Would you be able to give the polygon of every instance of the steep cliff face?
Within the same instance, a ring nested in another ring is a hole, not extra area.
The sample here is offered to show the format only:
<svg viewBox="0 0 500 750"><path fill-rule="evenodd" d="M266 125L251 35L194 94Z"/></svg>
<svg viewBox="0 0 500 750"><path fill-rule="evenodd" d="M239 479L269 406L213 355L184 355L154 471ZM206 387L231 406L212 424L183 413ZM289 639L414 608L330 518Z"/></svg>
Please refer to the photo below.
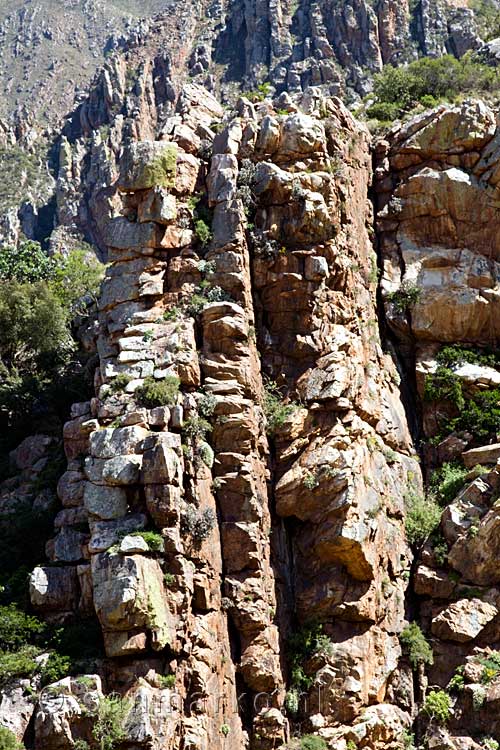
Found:
<svg viewBox="0 0 500 750"><path fill-rule="evenodd" d="M79 622L100 632L103 648L86 672L41 688L39 677L2 684L0 722L33 750L97 749L96 717L104 696L115 692L126 699L127 715L119 747L135 750L315 748L301 743L311 733L324 749L409 750L415 746L447 750L494 750L500 739L498 713L500 669L499 508L500 359L497 354L499 134L495 113L480 100L441 106L394 128L376 142L335 95L347 83L360 93L381 63L476 46L460 19L470 12L422 3L415 9L384 0L375 7L361 3L192 4L144 29L105 65L93 88L66 124L60 145L56 195L59 227L50 238L54 247L78 231L91 238L108 264L94 331L99 361L91 401L75 404L64 430L65 469L54 496L38 488L56 445L52 437L29 438L10 457L17 474L0 485L0 511L56 509L54 532L29 579L31 607L54 628ZM235 95L242 79L253 86L269 72L276 90L256 103ZM418 623L433 649L408 647L408 622Z"/></svg>
<svg viewBox="0 0 500 750"><path fill-rule="evenodd" d="M445 688L455 673L463 675L450 730L451 735L499 736L495 713L499 675L484 672L491 651L496 652L499 644L498 553L498 429L493 412L498 401L498 363L494 355L498 340L496 309L498 295L497 240L498 127L494 112L480 101L468 101L453 107L440 107L392 130L377 148L378 230L383 263L382 289L387 322L405 359L408 376L416 391L414 396L422 410L422 438L428 441L423 452L428 476L434 468L455 466L460 478L440 500L444 506L438 531L420 552L414 578L415 606L433 643L435 662L428 676L431 683ZM462 740L442 739L446 747L462 747Z"/></svg>
<svg viewBox="0 0 500 750"><path fill-rule="evenodd" d="M12 0L0 29L0 53L3 48L6 107L0 109L0 146L5 163L14 163L0 201L0 238L15 242L21 234L46 241L54 228L63 227L52 238L53 247L69 236L82 236L105 252L102 223L109 213L108 197L102 190L111 184L110 174L121 138L135 132L135 137L146 137L171 115L186 77L207 88L220 100L233 106L239 94L268 79L277 94L286 91L298 95L310 86L321 86L326 95L340 95L352 102L371 91L373 76L387 63L402 63L423 55L439 56L448 52L459 56L482 45L473 10L444 2L412 5L383 0L373 5L365 0L330 2L267 0L260 2L193 0L181 4L157 0L140 5L142 14L160 12L157 16L139 22L121 17L119 11L140 12L136 3L109 5L87 0L59 14L51 0L25 6ZM19 93L12 104L12 89ZM92 79L90 94L84 91Z"/></svg>
<svg viewBox="0 0 500 750"><path fill-rule="evenodd" d="M277 112L269 101L255 107L243 98L215 137L210 129L225 112L205 91L188 85L159 140L130 141L122 154L114 188L122 210L107 226L110 264L100 300L99 367L94 400L74 407L75 419L64 427L68 467L57 488L62 508L56 519L57 536L46 546L51 565L36 567L29 582L33 607L50 620L98 616L107 658L97 664L96 690L118 690L134 703L127 735L134 746L270 748L283 744L300 725L342 748L350 740L367 747L396 747L404 728L410 726L413 701L411 674L399 665L411 555L404 536L404 494L419 483L419 471L399 394L399 378L390 356L381 349L375 303L377 261L371 239L371 212L367 194L372 169L368 133L338 101L313 94ZM76 683L68 678L58 688L69 700L57 709L41 704L34 712L34 747L71 747L77 736L92 741L80 712L71 709ZM322 623L322 647L294 655L289 646L314 623ZM164 716L161 707L173 699L176 711Z"/></svg>

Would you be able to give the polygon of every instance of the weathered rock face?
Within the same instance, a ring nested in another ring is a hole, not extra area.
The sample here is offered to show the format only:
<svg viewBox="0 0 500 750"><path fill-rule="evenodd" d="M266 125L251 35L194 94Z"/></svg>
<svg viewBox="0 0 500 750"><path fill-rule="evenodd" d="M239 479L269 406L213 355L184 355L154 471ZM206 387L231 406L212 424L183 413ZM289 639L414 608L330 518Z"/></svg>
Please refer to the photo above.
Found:
<svg viewBox="0 0 500 750"><path fill-rule="evenodd" d="M484 102L470 100L455 106L439 107L393 129L377 146L378 227L383 263L382 289L386 318L402 354L410 381L414 381L422 415L422 437L430 441L424 451L428 471L446 463L445 470L461 473L456 489L450 486L439 529L423 547L413 583L421 623L431 638L435 660L428 677L433 684L445 690L457 666L465 677L465 687L454 700L454 712L449 733L435 732L432 741L436 747L474 747L478 731L498 739L498 723L486 714L493 704L495 669L487 673L490 648L495 659L500 643L500 620L498 608L498 489L499 485L498 446L495 426L481 426L481 419L488 419L495 404L499 378L496 359L481 358L481 352L497 349L497 215L498 128L495 114ZM462 421L482 399L479 420ZM481 707L476 718L471 707ZM454 392L446 391L445 379Z"/></svg>
<svg viewBox="0 0 500 750"><path fill-rule="evenodd" d="M286 713L298 683L287 667L287 643L291 635L316 620L330 646L311 653L301 666L308 689L298 714L328 740L344 743L355 737L376 749L393 745L411 720L412 687L399 671L401 652L398 636L405 624L405 594L412 557L404 536L405 494L419 487L420 474L399 393L399 378L391 358L380 346L375 301L377 263L368 228L372 219L367 194L371 176L369 134L336 99L325 99L315 90L284 114L268 102L255 106L243 98L214 138L208 126L223 115L215 99L191 84L183 91L176 111L159 136L128 143L114 175L118 215L107 224L109 264L100 302L96 398L78 408L64 430L68 467L57 486L63 509L56 518L56 537L47 545L53 565L38 567L31 576L31 597L35 609L50 619L96 614L102 629L107 657L105 691L121 684L133 704L133 742L164 748L222 748L230 731L232 747L266 750L287 741L295 713ZM73 715L35 720L36 743L67 748L83 731ZM164 669L173 670L179 711L167 721L145 709ZM146 678L120 680L120 664L126 658L130 671ZM210 159L201 140L213 139ZM193 701L209 709L192 714Z"/></svg>

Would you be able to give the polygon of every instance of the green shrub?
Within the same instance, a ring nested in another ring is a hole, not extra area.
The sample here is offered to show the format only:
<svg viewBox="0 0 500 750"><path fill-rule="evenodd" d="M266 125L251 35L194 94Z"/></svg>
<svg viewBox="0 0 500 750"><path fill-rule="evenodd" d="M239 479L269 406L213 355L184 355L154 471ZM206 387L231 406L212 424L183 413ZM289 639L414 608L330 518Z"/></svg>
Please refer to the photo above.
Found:
<svg viewBox="0 0 500 750"><path fill-rule="evenodd" d="M287 642L287 653L290 670L292 688L297 690L308 689L312 683L312 678L305 673L304 668L305 662L310 659L313 655L322 653L327 654L331 652L333 646L329 637L323 633L323 625L314 620L302 626L298 631L290 635Z"/></svg>
<svg viewBox="0 0 500 750"><path fill-rule="evenodd" d="M433 653L431 647L417 623L412 622L403 630L399 637L400 642L404 653L406 654L413 669L417 669L420 664L433 664Z"/></svg>
<svg viewBox="0 0 500 750"><path fill-rule="evenodd" d="M484 684L488 684L497 678L500 674L500 651L493 651L488 656L479 658L479 662L483 668L481 676L481 682Z"/></svg>
<svg viewBox="0 0 500 750"><path fill-rule="evenodd" d="M225 737L227 737L230 733L230 727L229 725L224 723L224 724L221 725L220 730L221 734Z"/></svg>
<svg viewBox="0 0 500 750"><path fill-rule="evenodd" d="M407 282L403 282L398 290L387 295L387 300L392 303L397 311L401 313L405 313L418 303L421 297L422 293L421 289L416 284Z"/></svg>
<svg viewBox="0 0 500 750"><path fill-rule="evenodd" d="M367 116L383 120L393 119L408 113L416 106L434 106L442 100L452 101L458 94L494 91L498 89L499 81L498 71L475 60L471 53L467 53L459 60L450 55L445 55L439 58L422 57L406 66L393 67L387 64L380 74L375 75L373 91L377 101L367 109Z"/></svg>
<svg viewBox="0 0 500 750"><path fill-rule="evenodd" d="M29 240L20 243L17 247L6 245L0 245L0 281L10 281L14 280L20 283L33 283L49 279L53 277L55 270L55 262L42 249L39 243Z"/></svg>
<svg viewBox="0 0 500 750"><path fill-rule="evenodd" d="M170 689L175 686L176 679L174 674L170 674L166 675L160 675L158 676L160 687L164 689L168 688Z"/></svg>
<svg viewBox="0 0 500 750"><path fill-rule="evenodd" d="M265 82L258 85L256 89L250 91L244 92L241 94L250 100L250 101L255 103L264 101L266 97L270 94L271 90L271 85L269 82Z"/></svg>
<svg viewBox="0 0 500 750"><path fill-rule="evenodd" d="M286 710L289 715L293 717L297 715L299 710L299 692L297 688L291 688L286 694L284 704Z"/></svg>
<svg viewBox="0 0 500 750"><path fill-rule="evenodd" d="M24 746L18 741L13 733L4 726L0 725L0 750L23 750Z"/></svg>
<svg viewBox="0 0 500 750"><path fill-rule="evenodd" d="M424 387L424 399L427 401L449 401L458 409L462 409L466 403L463 394L461 381L448 366L439 365L435 373L426 377Z"/></svg>
<svg viewBox="0 0 500 750"><path fill-rule="evenodd" d="M95 256L90 247L88 250L82 249L72 251L66 256L60 255L54 256L55 268L53 276L49 282L50 287L63 308L73 315L85 312L88 302L96 302L99 296L101 285L104 275L105 267Z"/></svg>
<svg viewBox="0 0 500 750"><path fill-rule="evenodd" d="M49 655L49 659L42 669L41 675L42 679L42 687L58 681L72 672L72 662L70 657L53 652Z"/></svg>
<svg viewBox="0 0 500 750"><path fill-rule="evenodd" d="M24 646L19 650L15 652L0 651L0 686L4 685L8 681L13 678L24 677L30 677L35 674L39 668L35 659L40 653L40 649L34 646Z"/></svg>
<svg viewBox="0 0 500 750"><path fill-rule="evenodd" d="M120 373L115 377L109 385L111 394L115 394L121 392L125 389L127 385L131 382L132 378L128 375L124 373Z"/></svg>
<svg viewBox="0 0 500 750"><path fill-rule="evenodd" d="M182 429L183 435L187 438L195 441L196 442L203 441L212 429L211 425L207 420L197 416L193 416L185 421Z"/></svg>
<svg viewBox="0 0 500 750"><path fill-rule="evenodd" d="M448 683L448 690L451 692L460 692L464 689L465 685L465 679L463 674L464 670L464 666L459 666L455 671L455 673Z"/></svg>
<svg viewBox="0 0 500 750"><path fill-rule="evenodd" d="M430 719L435 721L440 724L446 724L450 717L451 713L451 699L448 693L443 690L431 690L428 694L424 703L423 711Z"/></svg>
<svg viewBox="0 0 500 750"><path fill-rule="evenodd" d="M168 376L162 380L156 380L153 376L149 376L144 379L144 383L135 390L134 396L137 401L144 406L150 408L167 405L171 406L176 404L180 386L180 379L175 376Z"/></svg>
<svg viewBox="0 0 500 750"><path fill-rule="evenodd" d="M199 219L195 221L195 232L198 239L203 246L209 243L212 238L212 233L209 226L204 219Z"/></svg>
<svg viewBox="0 0 500 750"><path fill-rule="evenodd" d="M288 403L284 402L278 386L274 381L268 381L264 386L264 399L263 406L267 424L266 429L268 435L272 436L285 422L288 418L297 408L297 404L292 402Z"/></svg>
<svg viewBox="0 0 500 750"><path fill-rule="evenodd" d="M415 735L409 731L405 730L401 733L400 742L401 740L403 750L417 750L415 743Z"/></svg>
<svg viewBox="0 0 500 750"><path fill-rule="evenodd" d="M30 616L18 609L14 603L7 606L0 606L0 642L4 651L15 651L31 642L42 634L45 626L36 617Z"/></svg>
<svg viewBox="0 0 500 750"><path fill-rule="evenodd" d="M126 721L131 709L130 702L115 695L110 695L100 699L96 713L95 721L92 732L94 739L98 742L100 750L114 750L127 738L126 729Z"/></svg>
<svg viewBox="0 0 500 750"><path fill-rule="evenodd" d="M309 734L302 737L300 741L300 750L327 750L327 745L325 740L321 737Z"/></svg>
<svg viewBox="0 0 500 750"><path fill-rule="evenodd" d="M145 540L148 546L151 551L164 551L164 539L161 534L153 531L135 531L132 536L138 536Z"/></svg>
<svg viewBox="0 0 500 750"><path fill-rule="evenodd" d="M499 750L500 748L500 743L493 738L489 737L487 737L482 739L482 745L484 749L485 750Z"/></svg>
<svg viewBox="0 0 500 750"><path fill-rule="evenodd" d="M485 41L500 37L500 11L497 4L494 0L471 0L469 6L474 12L474 18L480 37Z"/></svg>
<svg viewBox="0 0 500 750"><path fill-rule="evenodd" d="M462 465L455 463L444 463L441 467L433 472L431 476L430 487L440 505L447 505L453 501L465 484L465 478L469 470Z"/></svg>
<svg viewBox="0 0 500 750"><path fill-rule="evenodd" d="M442 512L440 507L432 497L426 498L414 491L410 490L405 496L406 515L405 520L405 527L407 539L410 544L421 545L438 526L440 522Z"/></svg>

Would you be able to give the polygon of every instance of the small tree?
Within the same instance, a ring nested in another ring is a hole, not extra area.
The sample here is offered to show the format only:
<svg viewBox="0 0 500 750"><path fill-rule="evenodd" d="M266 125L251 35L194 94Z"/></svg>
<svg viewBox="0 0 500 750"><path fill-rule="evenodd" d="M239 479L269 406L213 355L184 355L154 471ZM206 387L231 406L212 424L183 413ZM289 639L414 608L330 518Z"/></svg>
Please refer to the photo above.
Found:
<svg viewBox="0 0 500 750"><path fill-rule="evenodd" d="M131 709L131 703L117 695L109 695L100 699L98 706L93 732L94 739L99 743L100 750L114 750L119 744L125 740L127 736L125 728L126 720Z"/></svg>
<svg viewBox="0 0 500 750"><path fill-rule="evenodd" d="M450 717L451 713L451 699L449 695L446 691L442 690L437 691L431 690L426 699L423 708L424 713L432 720L433 720L440 724L446 724Z"/></svg>
<svg viewBox="0 0 500 750"><path fill-rule="evenodd" d="M433 654L432 649L425 637L421 629L417 623L412 622L403 630L399 637L400 642L403 649L406 653L413 668L417 669L420 664L433 664Z"/></svg>

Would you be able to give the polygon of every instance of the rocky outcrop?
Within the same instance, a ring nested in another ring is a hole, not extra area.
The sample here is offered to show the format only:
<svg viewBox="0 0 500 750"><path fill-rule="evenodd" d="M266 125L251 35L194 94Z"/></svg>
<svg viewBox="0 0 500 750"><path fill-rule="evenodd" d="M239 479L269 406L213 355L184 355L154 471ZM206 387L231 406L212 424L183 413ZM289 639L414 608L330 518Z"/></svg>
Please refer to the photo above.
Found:
<svg viewBox="0 0 500 750"><path fill-rule="evenodd" d="M498 730L492 721L468 719L466 694L475 707L485 702L490 678L480 671L467 671L472 663L487 664L480 650L488 648L495 652L499 647L498 578L496 567L498 531L498 459L495 429L482 429L479 422L461 422L460 414L469 414L483 394L494 404L499 380L496 359L481 359L481 353L496 349L497 250L495 237L498 157L496 116L483 102L470 100L455 106L441 106L394 128L377 146L378 225L383 265L382 287L387 322L405 359L408 375L414 382L422 413L422 436L429 441L424 451L429 474L442 464L461 475L456 490L450 487L439 529L421 551L414 583L421 620L432 640L436 662L430 671L430 681L445 689L456 667L470 683L456 700L451 735L442 746L455 747L453 733L474 736L480 727L493 738ZM491 409L486 400L480 410L487 419ZM444 386L446 378L455 395Z"/></svg>
<svg viewBox="0 0 500 750"><path fill-rule="evenodd" d="M325 99L315 90L285 114L266 102L256 107L244 98L222 128L209 128L224 112L210 95L189 84L158 137L127 143L113 176L117 215L106 224L109 264L100 301L96 397L75 407L64 432L68 466L57 487L62 509L56 517L56 536L46 545L51 564L34 569L30 582L32 605L47 619L98 616L106 649L105 692L120 684L120 660L147 682L128 679L121 690L132 702L137 744L177 748L182 738L199 747L221 748L229 732L232 746L266 750L287 740L297 718L338 747L355 737L379 749L395 742L411 720L412 691L398 692L401 632L405 623L405 594L412 556L404 535L405 494L419 487L420 474L399 393L399 378L392 359L381 347L375 306L376 259L368 228L372 218L366 196L371 177L369 134L336 99ZM299 683L289 667L291 637L312 622L321 622L327 646L310 653L300 666L308 689L293 712L290 707ZM35 721L36 743L64 748L83 733L78 713L56 718L49 706ZM179 709L173 725L141 711L165 671L171 671ZM209 706L194 719L188 705ZM212 140L210 158L202 141Z"/></svg>

